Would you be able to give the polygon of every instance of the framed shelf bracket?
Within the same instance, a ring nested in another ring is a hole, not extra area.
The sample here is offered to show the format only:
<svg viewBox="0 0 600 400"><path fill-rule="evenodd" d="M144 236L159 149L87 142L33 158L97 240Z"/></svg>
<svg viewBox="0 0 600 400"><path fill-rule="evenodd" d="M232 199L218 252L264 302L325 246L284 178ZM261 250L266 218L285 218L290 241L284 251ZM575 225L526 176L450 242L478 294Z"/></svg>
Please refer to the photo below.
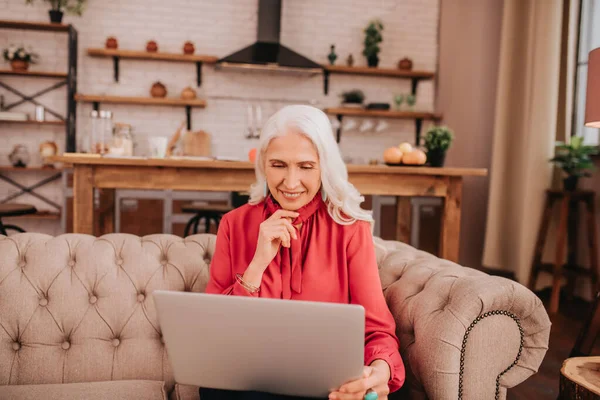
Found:
<svg viewBox="0 0 600 400"><path fill-rule="evenodd" d="M114 80L115 82L119 82L119 71L120 57L118 56L113 56L113 60L114 76Z"/></svg>
<svg viewBox="0 0 600 400"><path fill-rule="evenodd" d="M329 88L329 84L330 72L326 69L325 68L323 72L324 84L324 94L327 95L328 95ZM339 143L339 140L338 141Z"/></svg>
<svg viewBox="0 0 600 400"><path fill-rule="evenodd" d="M339 145L341 137L342 125L343 115L339 114L336 116L339 123L339 125L337 129L336 140L336 141Z"/></svg>
<svg viewBox="0 0 600 400"><path fill-rule="evenodd" d="M98 111L99 111L99 102L97 101L95 101L91 104L93 104L93 110Z"/></svg>
<svg viewBox="0 0 600 400"><path fill-rule="evenodd" d="M192 129L191 118L191 108L193 108L189 105L186 105L186 111L187 127L188 131Z"/></svg>
<svg viewBox="0 0 600 400"><path fill-rule="evenodd" d="M411 81L411 93L414 95L416 95L417 88L419 81L419 79L417 78L412 78Z"/></svg>
<svg viewBox="0 0 600 400"><path fill-rule="evenodd" d="M419 146L420 144L421 135L422 125L423 119L419 118L418 118L416 119L415 120L415 146Z"/></svg>
<svg viewBox="0 0 600 400"><path fill-rule="evenodd" d="M199 62L196 62L196 71L197 83L197 87L201 87L202 83L202 67L203 63L201 61L197 61Z"/></svg>

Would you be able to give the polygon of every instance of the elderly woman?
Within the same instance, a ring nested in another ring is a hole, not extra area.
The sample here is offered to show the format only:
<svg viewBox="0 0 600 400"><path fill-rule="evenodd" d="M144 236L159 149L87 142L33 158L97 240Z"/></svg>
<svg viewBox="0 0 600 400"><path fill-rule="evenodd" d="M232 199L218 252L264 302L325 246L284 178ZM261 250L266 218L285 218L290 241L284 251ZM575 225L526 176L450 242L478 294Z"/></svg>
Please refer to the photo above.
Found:
<svg viewBox="0 0 600 400"><path fill-rule="evenodd" d="M387 395L401 387L406 375L398 349L399 343L395 333L395 322L385 302L378 273L371 229L373 220L370 213L359 206L365 200L348 180L348 174L333 135L328 117L320 110L309 106L295 105L283 108L268 120L262 131L256 162L256 183L252 186L249 203L226 214L220 224L206 292L216 294L358 304L364 307L366 316L363 377L345 384L329 395L329 399L387 399ZM222 399L287 399L292 397L253 392L237 392L200 388L201 400Z"/></svg>

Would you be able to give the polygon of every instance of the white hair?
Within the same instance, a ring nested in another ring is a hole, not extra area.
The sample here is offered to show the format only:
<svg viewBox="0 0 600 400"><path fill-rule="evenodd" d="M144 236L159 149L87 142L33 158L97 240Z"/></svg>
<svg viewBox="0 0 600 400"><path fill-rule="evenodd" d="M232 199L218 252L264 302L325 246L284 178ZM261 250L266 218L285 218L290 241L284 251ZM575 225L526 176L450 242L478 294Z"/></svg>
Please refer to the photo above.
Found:
<svg viewBox="0 0 600 400"><path fill-rule="evenodd" d="M305 105L291 105L283 108L270 117L263 127L260 137L255 164L256 182L251 186L249 204L257 204L265 199L266 180L264 155L269 143L276 137L285 135L290 131L301 133L313 143L317 151L320 164L322 189L326 194L326 201L329 215L339 224L348 225L358 220L364 220L373 224L372 212L363 209L359 206L365 199L348 180L348 172L334 137L328 116L318 108Z"/></svg>

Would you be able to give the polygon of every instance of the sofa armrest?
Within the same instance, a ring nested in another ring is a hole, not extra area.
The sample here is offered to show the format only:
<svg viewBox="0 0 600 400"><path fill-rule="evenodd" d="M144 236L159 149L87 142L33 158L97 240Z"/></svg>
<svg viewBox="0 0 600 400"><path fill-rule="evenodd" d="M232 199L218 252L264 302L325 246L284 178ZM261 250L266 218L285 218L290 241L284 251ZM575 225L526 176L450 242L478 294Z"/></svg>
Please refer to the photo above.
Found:
<svg viewBox="0 0 600 400"><path fill-rule="evenodd" d="M403 357L407 366L407 381L413 391L424 391L429 399L505 399L506 389L519 384L537 371L548 349L550 321L542 303L536 295L519 283L503 278L490 276L482 272L446 261L397 242L386 242L379 240L375 245L385 249L378 252L380 272L387 302L395 318Z"/></svg>

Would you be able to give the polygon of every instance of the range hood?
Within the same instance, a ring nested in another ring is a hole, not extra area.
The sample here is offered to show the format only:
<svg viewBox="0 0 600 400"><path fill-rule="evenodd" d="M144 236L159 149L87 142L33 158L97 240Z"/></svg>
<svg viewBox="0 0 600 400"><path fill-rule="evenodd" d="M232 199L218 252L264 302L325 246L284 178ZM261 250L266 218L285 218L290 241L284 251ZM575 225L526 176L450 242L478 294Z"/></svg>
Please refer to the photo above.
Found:
<svg viewBox="0 0 600 400"><path fill-rule="evenodd" d="M322 66L294 51L280 43L281 13L281 0L258 0L258 37L255 43L217 61L217 68L229 68L251 70L263 70L314 74L323 72Z"/></svg>

